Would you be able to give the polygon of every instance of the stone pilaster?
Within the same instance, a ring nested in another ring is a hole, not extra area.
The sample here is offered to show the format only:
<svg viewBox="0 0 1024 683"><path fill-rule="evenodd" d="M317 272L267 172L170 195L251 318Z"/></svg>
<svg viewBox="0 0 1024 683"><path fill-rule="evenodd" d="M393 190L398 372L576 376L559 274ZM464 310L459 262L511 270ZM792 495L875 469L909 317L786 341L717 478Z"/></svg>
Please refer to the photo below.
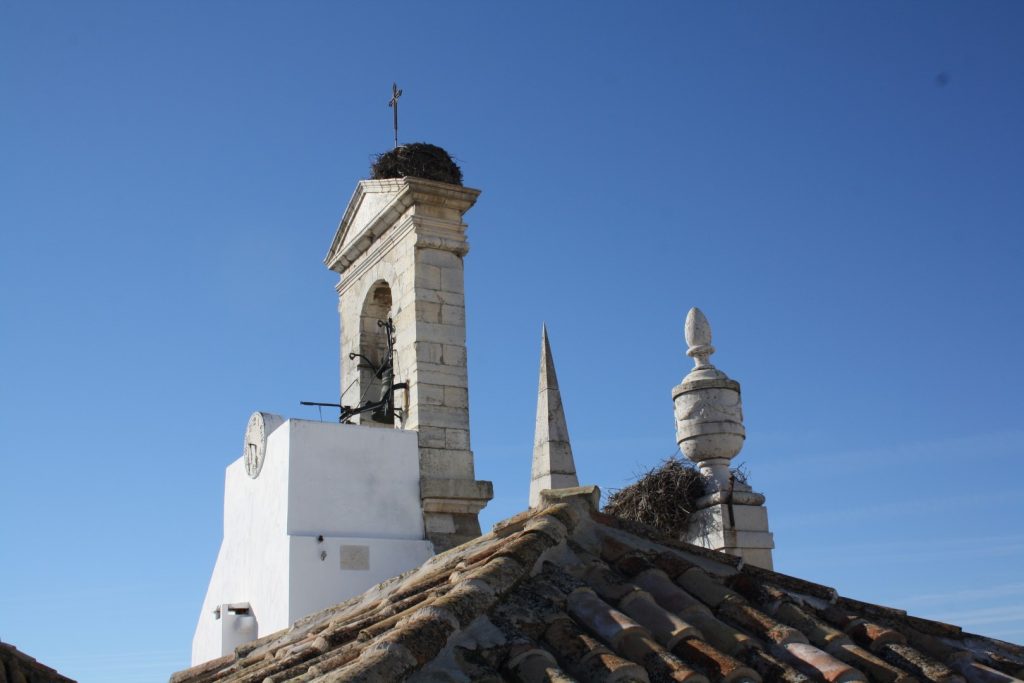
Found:
<svg viewBox="0 0 1024 683"><path fill-rule="evenodd" d="M470 446L463 259L469 250L462 216L474 203L480 191L456 185L414 178L396 179L361 181L349 205L325 263L341 275L338 286L341 320L342 404L354 405L373 388L373 377L348 355L372 350L375 318L388 314L395 322L395 381L408 383L408 390L397 392L396 403L402 414L393 427L418 431L420 456L421 498L427 535L439 551L480 535L477 514L493 495L491 482L475 480L473 454Z"/></svg>
<svg viewBox="0 0 1024 683"><path fill-rule="evenodd" d="M739 453L745 440L740 385L710 363L709 357L716 351L711 343L711 328L700 309L692 308L686 318L685 337L689 347L687 353L695 362L695 367L673 391L678 444L684 455L699 466L708 483L706 495L697 501L697 510L689 519L684 541L739 556L754 565L771 569L773 541L769 528L764 496L751 490L747 484L736 479L729 467L731 460Z"/></svg>
<svg viewBox="0 0 1024 683"><path fill-rule="evenodd" d="M537 507L541 502L541 490L572 488L579 486L553 359L545 325L543 325L535 433L529 501L530 507Z"/></svg>

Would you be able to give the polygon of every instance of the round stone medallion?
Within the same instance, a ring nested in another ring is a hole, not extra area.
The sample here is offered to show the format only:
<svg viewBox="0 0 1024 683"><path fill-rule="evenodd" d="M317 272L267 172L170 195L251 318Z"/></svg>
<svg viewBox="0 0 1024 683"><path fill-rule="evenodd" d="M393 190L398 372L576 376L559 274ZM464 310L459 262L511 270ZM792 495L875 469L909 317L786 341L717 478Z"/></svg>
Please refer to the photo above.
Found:
<svg viewBox="0 0 1024 683"><path fill-rule="evenodd" d="M282 423L283 419L279 416L257 411L250 416L245 432L243 448L243 460L247 474L252 478L256 478L261 472L266 455L267 439L270 433Z"/></svg>

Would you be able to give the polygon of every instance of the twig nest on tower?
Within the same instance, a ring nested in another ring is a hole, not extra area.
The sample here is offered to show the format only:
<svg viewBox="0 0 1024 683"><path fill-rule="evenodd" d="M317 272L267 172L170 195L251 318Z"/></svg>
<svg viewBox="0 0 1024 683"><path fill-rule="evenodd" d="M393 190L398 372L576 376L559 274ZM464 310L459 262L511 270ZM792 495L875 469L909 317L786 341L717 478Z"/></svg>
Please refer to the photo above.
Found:
<svg viewBox="0 0 1024 683"><path fill-rule="evenodd" d="M371 179L378 180L392 178L413 177L453 184L462 185L463 176L460 168L445 150L432 144L419 142L402 145L392 150L378 155L371 167Z"/></svg>

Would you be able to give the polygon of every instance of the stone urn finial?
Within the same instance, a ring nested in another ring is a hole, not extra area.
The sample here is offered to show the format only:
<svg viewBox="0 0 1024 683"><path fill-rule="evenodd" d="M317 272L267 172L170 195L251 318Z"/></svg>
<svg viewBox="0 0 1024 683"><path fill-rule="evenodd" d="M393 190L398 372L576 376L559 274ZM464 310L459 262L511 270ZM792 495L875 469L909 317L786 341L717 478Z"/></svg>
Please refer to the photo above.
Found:
<svg viewBox="0 0 1024 683"><path fill-rule="evenodd" d="M712 337L710 325L706 317L699 308L693 307L688 312L685 323L684 335L688 346L687 355L694 359L695 367L688 377L696 379L693 373L698 373L702 378L725 377L724 373L718 372L709 359L716 349L711 345Z"/></svg>
<svg viewBox="0 0 1024 683"><path fill-rule="evenodd" d="M739 384L711 364L709 359L715 350L711 343L712 338L710 325L704 314L697 308L690 308L685 325L685 338L688 345L687 355L694 359L695 366L679 385L673 389L677 435L680 448L686 457L697 464L705 475L709 477L709 493L729 488L729 462L741 451L745 437Z"/></svg>

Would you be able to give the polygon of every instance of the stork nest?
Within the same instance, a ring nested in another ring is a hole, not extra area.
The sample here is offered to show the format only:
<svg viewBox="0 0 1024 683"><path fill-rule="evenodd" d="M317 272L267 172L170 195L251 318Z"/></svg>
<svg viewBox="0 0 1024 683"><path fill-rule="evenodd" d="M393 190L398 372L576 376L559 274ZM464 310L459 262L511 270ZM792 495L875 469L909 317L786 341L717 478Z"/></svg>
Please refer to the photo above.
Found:
<svg viewBox="0 0 1024 683"><path fill-rule="evenodd" d="M444 149L427 143L418 142L402 145L390 151L377 155L371 167L371 179L377 180L391 178L414 177L443 182L462 186L463 180L461 169Z"/></svg>
<svg viewBox="0 0 1024 683"><path fill-rule="evenodd" d="M696 468L673 456L646 472L642 473L634 483L612 492L603 510L607 514L655 528L671 536L678 538L685 534L689 517L695 511L696 501L706 493L706 480Z"/></svg>

